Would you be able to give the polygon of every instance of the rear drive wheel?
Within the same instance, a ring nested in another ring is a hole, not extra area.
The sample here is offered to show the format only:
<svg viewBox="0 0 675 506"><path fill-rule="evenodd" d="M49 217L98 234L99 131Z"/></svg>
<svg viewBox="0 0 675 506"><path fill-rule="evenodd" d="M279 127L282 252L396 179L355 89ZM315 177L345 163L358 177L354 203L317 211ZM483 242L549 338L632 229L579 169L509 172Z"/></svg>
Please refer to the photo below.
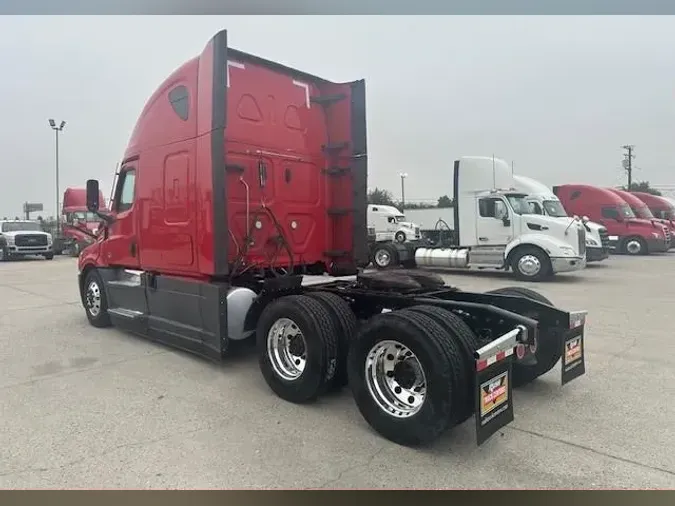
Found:
<svg viewBox="0 0 675 506"><path fill-rule="evenodd" d="M407 238L406 234L402 231L400 231L395 234L395 241L399 243L403 243L405 242Z"/></svg>
<svg viewBox="0 0 675 506"><path fill-rule="evenodd" d="M512 253L510 264L517 279L525 281L540 281L549 277L552 275L552 266L549 258L541 249L530 246L523 246L518 248Z"/></svg>
<svg viewBox="0 0 675 506"><path fill-rule="evenodd" d="M559 330L548 328L540 329L540 338L535 341L534 350L535 364L524 364L514 360L512 380L514 387L520 387L530 383L540 376L550 371L561 358L562 336ZM497 294L522 297L549 305L554 306L551 301L536 291L521 287L506 287L486 292ZM523 315L539 321L539 315L535 312L528 312Z"/></svg>
<svg viewBox="0 0 675 506"><path fill-rule="evenodd" d="M293 295L280 298L270 303L263 311L258 322L257 331L257 346L260 370L267 384L280 398L293 403L305 403L313 401L326 390L335 376L338 357L337 329L329 312L323 304L311 297L300 295Z"/></svg>
<svg viewBox="0 0 675 506"><path fill-rule="evenodd" d="M398 251L394 245L390 243L383 243L375 246L373 250L372 260L375 267L380 270L388 269L399 265L399 256Z"/></svg>
<svg viewBox="0 0 675 506"><path fill-rule="evenodd" d="M474 364L474 352L480 348L478 338L464 320L450 311L439 307L427 305L411 306L410 311L416 312L428 316L443 328L445 332L459 344L466 364ZM461 424L470 418L474 412L474 400L471 395L463 413L458 410L456 411L457 415L456 423ZM466 367L465 379L468 391L473 392L475 385L474 367Z"/></svg>
<svg viewBox="0 0 675 506"><path fill-rule="evenodd" d="M648 249L645 241L640 237L634 236L636 237L630 237L625 240L623 244L623 251L627 254L633 256L637 256L646 254Z"/></svg>
<svg viewBox="0 0 675 506"><path fill-rule="evenodd" d="M347 361L347 357L349 346L357 327L357 319L349 304L343 299L337 295L327 292L315 292L308 295L312 298L320 302L330 313L334 324L338 330L337 336L338 346L338 356L337 369L331 386L331 390L338 390L348 384Z"/></svg>
<svg viewBox="0 0 675 506"><path fill-rule="evenodd" d="M465 365L458 344L429 316L408 310L403 310L376 315L360 328L351 344L348 357L349 384L359 410L371 427L384 437L398 444L409 446L429 444L454 425L458 415L456 411L464 412L469 393L465 378Z"/></svg>
<svg viewBox="0 0 675 506"><path fill-rule="evenodd" d="M98 328L103 328L111 326L110 318L108 313L107 298L102 280L98 272L94 268L86 275L84 286L83 303L87 317L91 325Z"/></svg>

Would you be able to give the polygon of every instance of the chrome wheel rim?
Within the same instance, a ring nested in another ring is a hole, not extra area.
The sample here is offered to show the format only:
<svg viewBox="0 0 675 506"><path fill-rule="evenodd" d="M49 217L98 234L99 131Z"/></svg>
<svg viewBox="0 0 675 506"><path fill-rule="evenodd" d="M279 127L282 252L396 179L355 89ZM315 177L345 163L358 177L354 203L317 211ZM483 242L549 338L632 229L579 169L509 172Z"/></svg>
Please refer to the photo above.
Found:
<svg viewBox="0 0 675 506"><path fill-rule="evenodd" d="M286 381L296 381L302 374L306 365L306 342L304 336L295 322L288 318L280 318L273 324L268 333L267 338L267 351L270 362L275 373L281 378Z"/></svg>
<svg viewBox="0 0 675 506"><path fill-rule="evenodd" d="M637 242L636 240L632 240L627 243L626 247L627 251L631 254L636 254L640 252L642 248L641 249L641 245L638 240Z"/></svg>
<svg viewBox="0 0 675 506"><path fill-rule="evenodd" d="M383 267L387 267L389 264L391 260L389 253L386 250L382 249L376 252L375 257L375 261L378 266Z"/></svg>
<svg viewBox="0 0 675 506"><path fill-rule="evenodd" d="M397 242L401 243L405 242L406 238L405 234L401 233L397 233L399 234L396 234L395 239Z"/></svg>
<svg viewBox="0 0 675 506"><path fill-rule="evenodd" d="M365 375L366 385L369 393L379 408L395 418L408 418L419 412L425 402L427 389L426 377L420 361L411 350L399 342L392 340L385 340L374 345L367 355L365 366Z"/></svg>
<svg viewBox="0 0 675 506"><path fill-rule="evenodd" d="M527 276L534 276L538 274L541 269L541 262L536 256L532 255L525 255L518 260L518 268L520 272Z"/></svg>
<svg viewBox="0 0 675 506"><path fill-rule="evenodd" d="M99 286L96 281L91 281L88 286L86 294L86 303L88 312L90 313L92 317L96 317L100 314L101 308L101 291Z"/></svg>

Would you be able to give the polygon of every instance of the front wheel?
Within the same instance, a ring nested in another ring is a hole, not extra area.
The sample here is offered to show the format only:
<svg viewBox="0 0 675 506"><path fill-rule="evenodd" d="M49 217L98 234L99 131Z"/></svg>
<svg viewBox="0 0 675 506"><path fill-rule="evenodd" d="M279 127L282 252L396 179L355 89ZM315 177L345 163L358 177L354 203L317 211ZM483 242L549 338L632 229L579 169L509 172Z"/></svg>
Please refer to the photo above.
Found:
<svg viewBox="0 0 675 506"><path fill-rule="evenodd" d="M54 253L49 253L44 256L44 258L47 260L53 260L54 256Z"/></svg>
<svg viewBox="0 0 675 506"><path fill-rule="evenodd" d="M103 328L111 326L111 322L108 312L107 299L102 279L96 270L92 269L87 275L85 279L83 298L83 303L87 317L91 325L98 328Z"/></svg>
<svg viewBox="0 0 675 506"><path fill-rule="evenodd" d="M0 262L6 262L10 260L10 254L7 248L6 247L2 247L1 249L0 247Z"/></svg>
<svg viewBox="0 0 675 506"><path fill-rule="evenodd" d="M399 243L403 243L406 241L407 237L405 233L401 231L400 231L395 234L395 241Z"/></svg>
<svg viewBox="0 0 675 506"><path fill-rule="evenodd" d="M517 279L524 281L540 281L552 276L552 266L549 258L543 251L538 248L530 246L524 246L517 249L511 256L511 260L510 264Z"/></svg>
<svg viewBox="0 0 675 506"><path fill-rule="evenodd" d="M647 253L647 247L646 243L643 238L637 237L630 237L626 239L623 245L623 249L625 253L632 256L636 256L643 255Z"/></svg>

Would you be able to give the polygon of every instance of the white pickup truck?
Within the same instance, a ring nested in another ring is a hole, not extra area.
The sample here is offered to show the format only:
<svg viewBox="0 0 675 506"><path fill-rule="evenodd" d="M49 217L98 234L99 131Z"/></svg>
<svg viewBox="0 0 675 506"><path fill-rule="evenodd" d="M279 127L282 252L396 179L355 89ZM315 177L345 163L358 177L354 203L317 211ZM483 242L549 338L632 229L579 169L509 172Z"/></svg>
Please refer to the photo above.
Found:
<svg viewBox="0 0 675 506"><path fill-rule="evenodd" d="M52 260L54 256L53 243L52 235L43 231L39 222L26 220L0 220L0 261L6 261L14 258L32 255L41 256L48 260Z"/></svg>

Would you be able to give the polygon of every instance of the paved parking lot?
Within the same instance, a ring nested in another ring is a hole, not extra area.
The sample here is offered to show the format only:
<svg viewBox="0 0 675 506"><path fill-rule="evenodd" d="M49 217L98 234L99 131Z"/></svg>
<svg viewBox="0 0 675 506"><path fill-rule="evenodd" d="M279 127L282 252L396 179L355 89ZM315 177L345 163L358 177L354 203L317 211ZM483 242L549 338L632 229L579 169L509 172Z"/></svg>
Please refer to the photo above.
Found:
<svg viewBox="0 0 675 506"><path fill-rule="evenodd" d="M417 450L396 446L373 433L361 418L347 391L302 408L279 400L265 387L254 356L246 352L219 366L112 329L98 330L89 326L77 297L75 258L0 263L0 488L558 488L675 488L675 409L671 402L675 388L675 340L671 337L670 317L675 315L675 258L674 254L643 258L613 257L604 264L533 287L567 309L588 309L587 376L560 388L558 368L515 395L516 420L479 449L475 447L472 421L454 429L431 449ZM483 290L516 284L505 275L463 274L446 276L446 281L466 289Z"/></svg>

